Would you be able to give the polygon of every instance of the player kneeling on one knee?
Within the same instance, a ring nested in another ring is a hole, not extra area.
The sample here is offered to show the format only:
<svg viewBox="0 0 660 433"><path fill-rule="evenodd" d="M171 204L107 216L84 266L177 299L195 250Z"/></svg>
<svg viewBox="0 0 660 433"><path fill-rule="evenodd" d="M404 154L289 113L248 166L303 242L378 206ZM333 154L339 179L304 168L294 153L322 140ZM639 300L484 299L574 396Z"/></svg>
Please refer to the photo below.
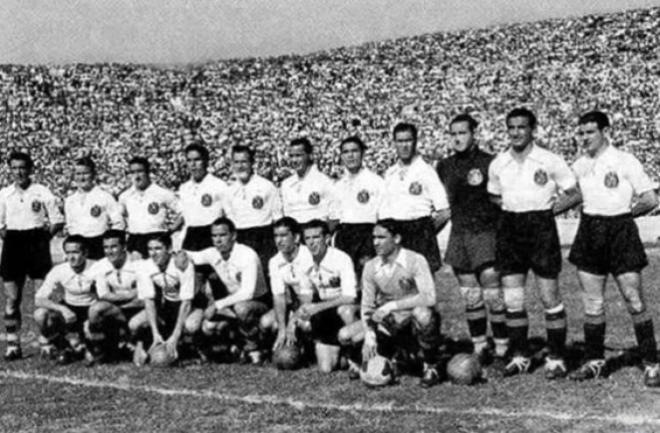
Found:
<svg viewBox="0 0 660 433"><path fill-rule="evenodd" d="M34 317L41 333L42 355L51 358L56 358L58 362L64 364L81 358L85 355L84 332L88 315L88 309L96 300L92 270L94 262L87 259L87 255L84 237L73 235L66 238L63 245L66 261L53 267L35 294L35 307ZM58 289L63 289L64 293L63 301L57 302L51 298Z"/></svg>

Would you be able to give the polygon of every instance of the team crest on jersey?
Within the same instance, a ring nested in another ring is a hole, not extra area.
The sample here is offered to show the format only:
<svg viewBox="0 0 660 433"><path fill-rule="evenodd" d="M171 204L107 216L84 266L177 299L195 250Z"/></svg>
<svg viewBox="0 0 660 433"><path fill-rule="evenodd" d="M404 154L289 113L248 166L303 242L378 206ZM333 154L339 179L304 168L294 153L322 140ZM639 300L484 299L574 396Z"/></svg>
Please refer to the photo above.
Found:
<svg viewBox="0 0 660 433"><path fill-rule="evenodd" d="M416 293L417 291L415 280L412 278L401 278L399 281L399 285L403 292L403 293L407 294Z"/></svg>
<svg viewBox="0 0 660 433"><path fill-rule="evenodd" d="M409 187L409 193L413 195L420 195L422 191L422 185L418 182L414 181L416 182L412 182Z"/></svg>
<svg viewBox="0 0 660 433"><path fill-rule="evenodd" d="M370 198L369 192L366 189L360 190L357 195L357 201L360 203L364 204L368 202Z"/></svg>
<svg viewBox="0 0 660 433"><path fill-rule="evenodd" d="M159 204L156 202L150 202L147 208L149 214L154 215L155 215L159 212L160 208Z"/></svg>
<svg viewBox="0 0 660 433"><path fill-rule="evenodd" d="M473 186L477 186L481 184L482 184L483 180L484 180L482 172L477 168L473 168L468 172L467 179L469 185Z"/></svg>
<svg viewBox="0 0 660 433"><path fill-rule="evenodd" d="M32 211L36 213L40 212L42 208L42 205L40 201L36 200L34 200L31 204Z"/></svg>
<svg viewBox="0 0 660 433"><path fill-rule="evenodd" d="M100 206L96 205L95 205L90 208L90 215L95 218L99 217L100 216L102 211Z"/></svg>
<svg viewBox="0 0 660 433"><path fill-rule="evenodd" d="M320 202L320 194L317 192L313 192L309 195L308 200L309 204L314 205L318 205Z"/></svg>
<svg viewBox="0 0 660 433"><path fill-rule="evenodd" d="M210 207L212 203L212 198L210 194L203 194L201 198L201 202L202 206L206 207Z"/></svg>
<svg viewBox="0 0 660 433"><path fill-rule="evenodd" d="M546 171L542 169L538 169L534 174L534 181L537 185L542 186L546 185L548 181L548 175Z"/></svg>
<svg viewBox="0 0 660 433"><path fill-rule="evenodd" d="M605 176L604 179L604 184L607 188L614 189L612 188L617 188L619 184L619 179L617 173L613 171L609 171Z"/></svg>
<svg viewBox="0 0 660 433"><path fill-rule="evenodd" d="M264 202L263 198L260 196L255 196L252 200L252 206L253 208L258 210L263 208Z"/></svg>
<svg viewBox="0 0 660 433"><path fill-rule="evenodd" d="M334 275L329 279L328 283L329 287L331 287L335 288L340 287L340 283L341 283L339 276Z"/></svg>

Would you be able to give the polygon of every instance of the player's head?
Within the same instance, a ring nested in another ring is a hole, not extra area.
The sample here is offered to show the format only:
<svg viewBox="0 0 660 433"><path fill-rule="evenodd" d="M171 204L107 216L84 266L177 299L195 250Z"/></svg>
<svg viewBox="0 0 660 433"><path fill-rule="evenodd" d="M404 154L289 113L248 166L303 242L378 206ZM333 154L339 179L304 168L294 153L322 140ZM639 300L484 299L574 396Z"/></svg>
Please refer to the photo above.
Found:
<svg viewBox="0 0 660 433"><path fill-rule="evenodd" d="M607 115L600 111L594 110L581 115L578 121L578 132L577 132L579 144L584 147L587 152L593 155L607 143L606 134L610 126L610 123Z"/></svg>
<svg viewBox="0 0 660 433"><path fill-rule="evenodd" d="M288 254L294 251L300 243L301 230L300 226L296 220L290 217L283 217L273 223L274 240L278 250L284 254Z"/></svg>
<svg viewBox="0 0 660 433"><path fill-rule="evenodd" d="M198 182L202 180L207 173L209 158L209 152L207 148L201 144L197 143L194 143L187 146L184 151L186 159L187 168L192 179Z"/></svg>
<svg viewBox="0 0 660 433"><path fill-rule="evenodd" d="M170 237L167 233L156 233L148 237L147 246L149 256L157 266L162 267L166 266L170 258L172 245L172 241Z"/></svg>
<svg viewBox="0 0 660 433"><path fill-rule="evenodd" d="M289 161L292 168L300 175L304 174L312 163L313 147L310 140L306 137L300 137L291 141L289 145Z"/></svg>
<svg viewBox="0 0 660 433"><path fill-rule="evenodd" d="M449 131L452 138L452 146L454 150L459 153L464 152L472 148L474 144L474 133L479 123L469 114L466 113L455 116L450 122Z"/></svg>
<svg viewBox="0 0 660 433"><path fill-rule="evenodd" d="M355 173L362 167L363 156L366 149L366 144L357 136L350 136L341 141L340 148L341 162L348 171Z"/></svg>
<svg viewBox="0 0 660 433"><path fill-rule="evenodd" d="M29 183L33 167L33 162L29 154L24 152L11 152L9 156L9 164L14 182L22 186L24 186Z"/></svg>
<svg viewBox="0 0 660 433"><path fill-rule="evenodd" d="M241 145L235 145L232 149L232 168L235 176L242 181L247 181L251 177L253 172L254 154L253 150L247 146Z"/></svg>
<svg viewBox="0 0 660 433"><path fill-rule="evenodd" d="M523 107L513 109L506 115L506 122L507 130L511 144L515 150L523 150L534 140L534 133L537 123L536 116L531 111Z"/></svg>
<svg viewBox="0 0 660 433"><path fill-rule="evenodd" d="M219 217L211 224L211 238L213 246L222 254L228 254L231 252L236 240L236 227L231 219L224 217Z"/></svg>
<svg viewBox="0 0 660 433"><path fill-rule="evenodd" d="M126 243L126 233L121 230L112 229L106 231L103 235L102 240L104 255L114 266L121 266L124 262L127 256Z"/></svg>
<svg viewBox="0 0 660 433"><path fill-rule="evenodd" d="M85 239L79 235L71 235L66 237L63 243L63 249L65 254L66 260L74 270L78 270L85 265L88 252Z"/></svg>
<svg viewBox="0 0 660 433"><path fill-rule="evenodd" d="M302 228L304 244L308 247L314 258L318 258L320 259L324 257L329 245L330 237L330 232L328 224L324 221L318 219L314 219L305 224Z"/></svg>
<svg viewBox="0 0 660 433"><path fill-rule="evenodd" d="M374 248L378 256L385 258L396 252L400 248L401 240L401 232L400 223L392 219L381 219L375 225L373 231L373 238Z"/></svg>
<svg viewBox="0 0 660 433"><path fill-rule="evenodd" d="M150 164L147 158L141 157L135 157L130 160L128 164L129 168L129 175L133 185L140 190L144 190L149 186L150 182Z"/></svg>
<svg viewBox="0 0 660 433"><path fill-rule="evenodd" d="M74 180L77 187L82 190L87 191L91 190L94 185L94 180L96 176L96 165L90 156L86 156L76 160L74 168Z"/></svg>
<svg viewBox="0 0 660 433"><path fill-rule="evenodd" d="M416 154L418 132L416 126L410 123L404 122L396 124L393 130L393 139L398 157L403 163L408 163L413 159Z"/></svg>

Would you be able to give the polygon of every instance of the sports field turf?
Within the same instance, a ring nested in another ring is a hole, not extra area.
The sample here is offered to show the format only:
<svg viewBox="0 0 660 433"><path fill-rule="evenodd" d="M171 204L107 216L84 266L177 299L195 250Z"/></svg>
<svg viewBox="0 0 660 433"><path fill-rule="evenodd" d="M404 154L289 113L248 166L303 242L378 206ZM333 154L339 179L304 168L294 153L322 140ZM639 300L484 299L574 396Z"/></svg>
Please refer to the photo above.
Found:
<svg viewBox="0 0 660 433"><path fill-rule="evenodd" d="M646 389L641 382L641 370L632 366L634 339L631 322L616 288L610 284L608 291L608 356L616 358L620 367L607 379L578 384L565 380L549 383L543 378L542 371L510 379L490 378L485 384L469 387L445 383L427 390L418 388L416 378L404 377L399 385L379 390L366 389L361 383L349 381L344 372L323 375L312 369L282 373L268 365L261 367L221 364L202 366L190 364L171 369L134 368L131 364L105 365L88 369L79 364L63 367L39 359L35 340L24 345L26 359L9 364L0 361L0 432L190 432L207 431L296 432L301 431L428 432L655 432L660 431L660 391ZM467 339L467 329L462 317L457 287L451 274L443 273L438 277L445 294L443 305L443 333L454 339ZM569 316L569 340L574 355L579 355L582 336L579 292L573 266L566 264L562 276L562 289ZM660 335L660 298L657 287L660 275L660 253L650 253L651 264L644 273L646 292L656 323L656 335ZM540 304L535 299L530 304L531 332L535 337L544 333ZM24 341L34 337L34 322L26 318ZM33 290L26 294L25 312L31 311Z"/></svg>

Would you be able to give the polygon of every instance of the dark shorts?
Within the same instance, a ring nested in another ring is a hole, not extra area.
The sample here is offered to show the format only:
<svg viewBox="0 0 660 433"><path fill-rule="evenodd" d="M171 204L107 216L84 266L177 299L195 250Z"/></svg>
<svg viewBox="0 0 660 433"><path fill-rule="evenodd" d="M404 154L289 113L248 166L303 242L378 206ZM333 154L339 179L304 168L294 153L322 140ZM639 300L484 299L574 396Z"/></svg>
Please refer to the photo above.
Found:
<svg viewBox="0 0 660 433"><path fill-rule="evenodd" d="M92 260L99 260L105 257L103 246L103 235L92 237L84 237L85 243L88 253L88 258Z"/></svg>
<svg viewBox="0 0 660 433"><path fill-rule="evenodd" d="M361 274L362 267L361 262L376 256L373 244L373 230L374 224L366 223L353 224L347 223L342 223L335 236L334 245L337 248L347 253L353 261L358 279Z"/></svg>
<svg viewBox="0 0 660 433"><path fill-rule="evenodd" d="M60 333L63 332L75 332L82 336L85 322L88 318L89 306L74 306L64 302L61 304L73 312L76 318L75 323L70 326L67 326L63 315L57 310L48 309L47 315L50 316L51 320L46 320L46 323L50 323L53 328L45 329L43 333L52 332Z"/></svg>
<svg viewBox="0 0 660 433"><path fill-rule="evenodd" d="M312 339L323 344L339 346L338 337L338 331L345 325L344 322L337 312L337 308L335 307L323 311L312 316L310 320L312 330L311 333Z"/></svg>
<svg viewBox="0 0 660 433"><path fill-rule="evenodd" d="M496 239L496 267L503 276L514 274L526 274L530 269L541 278L552 279L556 278L561 270L562 258L556 223L551 210L515 213L511 212L503 212L499 221Z"/></svg>
<svg viewBox="0 0 660 433"><path fill-rule="evenodd" d="M187 227L185 237L182 243L182 249L192 251L200 251L212 246L211 235L211 225L207 225L205 226L193 226Z"/></svg>
<svg viewBox="0 0 660 433"><path fill-rule="evenodd" d="M52 261L50 251L50 235L46 230L40 229L33 229L31 230L8 230L3 243L0 261L0 277L7 281L18 281L28 276L32 279L43 279L50 270L52 266Z"/></svg>
<svg viewBox="0 0 660 433"><path fill-rule="evenodd" d="M139 252L144 259L148 258L148 250L147 245L150 238L156 235L168 234L165 232L151 232L149 233L137 234L133 234L129 233L127 240L127 250L130 252Z"/></svg>
<svg viewBox="0 0 660 433"><path fill-rule="evenodd" d="M598 275L606 275L610 273L616 276L628 272L638 272L648 264L647 257L639 235L638 228L630 214L614 216L594 216L582 214L577 233L569 255L569 261L575 265L580 270Z"/></svg>
<svg viewBox="0 0 660 433"><path fill-rule="evenodd" d="M401 243L403 247L410 249L421 254L427 259L431 272L434 273L440 269L442 264L439 247L437 241L437 236L431 217L425 217L413 220L402 220L398 221L401 227L402 242Z"/></svg>
<svg viewBox="0 0 660 433"><path fill-rule="evenodd" d="M464 230L456 229L452 227L445 256L445 262L452 266L456 274L478 274L485 269L494 266L496 253L496 231L492 231L472 232Z"/></svg>
<svg viewBox="0 0 660 433"><path fill-rule="evenodd" d="M269 226L256 227L237 230L237 241L248 246L257 252L262 264L262 267L267 273L269 260L277 253L277 249L274 240L273 228L270 224Z"/></svg>
<svg viewBox="0 0 660 433"><path fill-rule="evenodd" d="M171 334L175 328L181 303L180 301L174 302L166 300L163 300L157 310L158 324L159 331L166 340Z"/></svg>
<svg viewBox="0 0 660 433"><path fill-rule="evenodd" d="M69 309L75 314L76 318L75 326L73 328L77 332L82 335L83 331L83 327L84 323L88 320L88 315L90 306L76 306L68 304L65 302L62 304ZM57 315L62 313L56 312Z"/></svg>

